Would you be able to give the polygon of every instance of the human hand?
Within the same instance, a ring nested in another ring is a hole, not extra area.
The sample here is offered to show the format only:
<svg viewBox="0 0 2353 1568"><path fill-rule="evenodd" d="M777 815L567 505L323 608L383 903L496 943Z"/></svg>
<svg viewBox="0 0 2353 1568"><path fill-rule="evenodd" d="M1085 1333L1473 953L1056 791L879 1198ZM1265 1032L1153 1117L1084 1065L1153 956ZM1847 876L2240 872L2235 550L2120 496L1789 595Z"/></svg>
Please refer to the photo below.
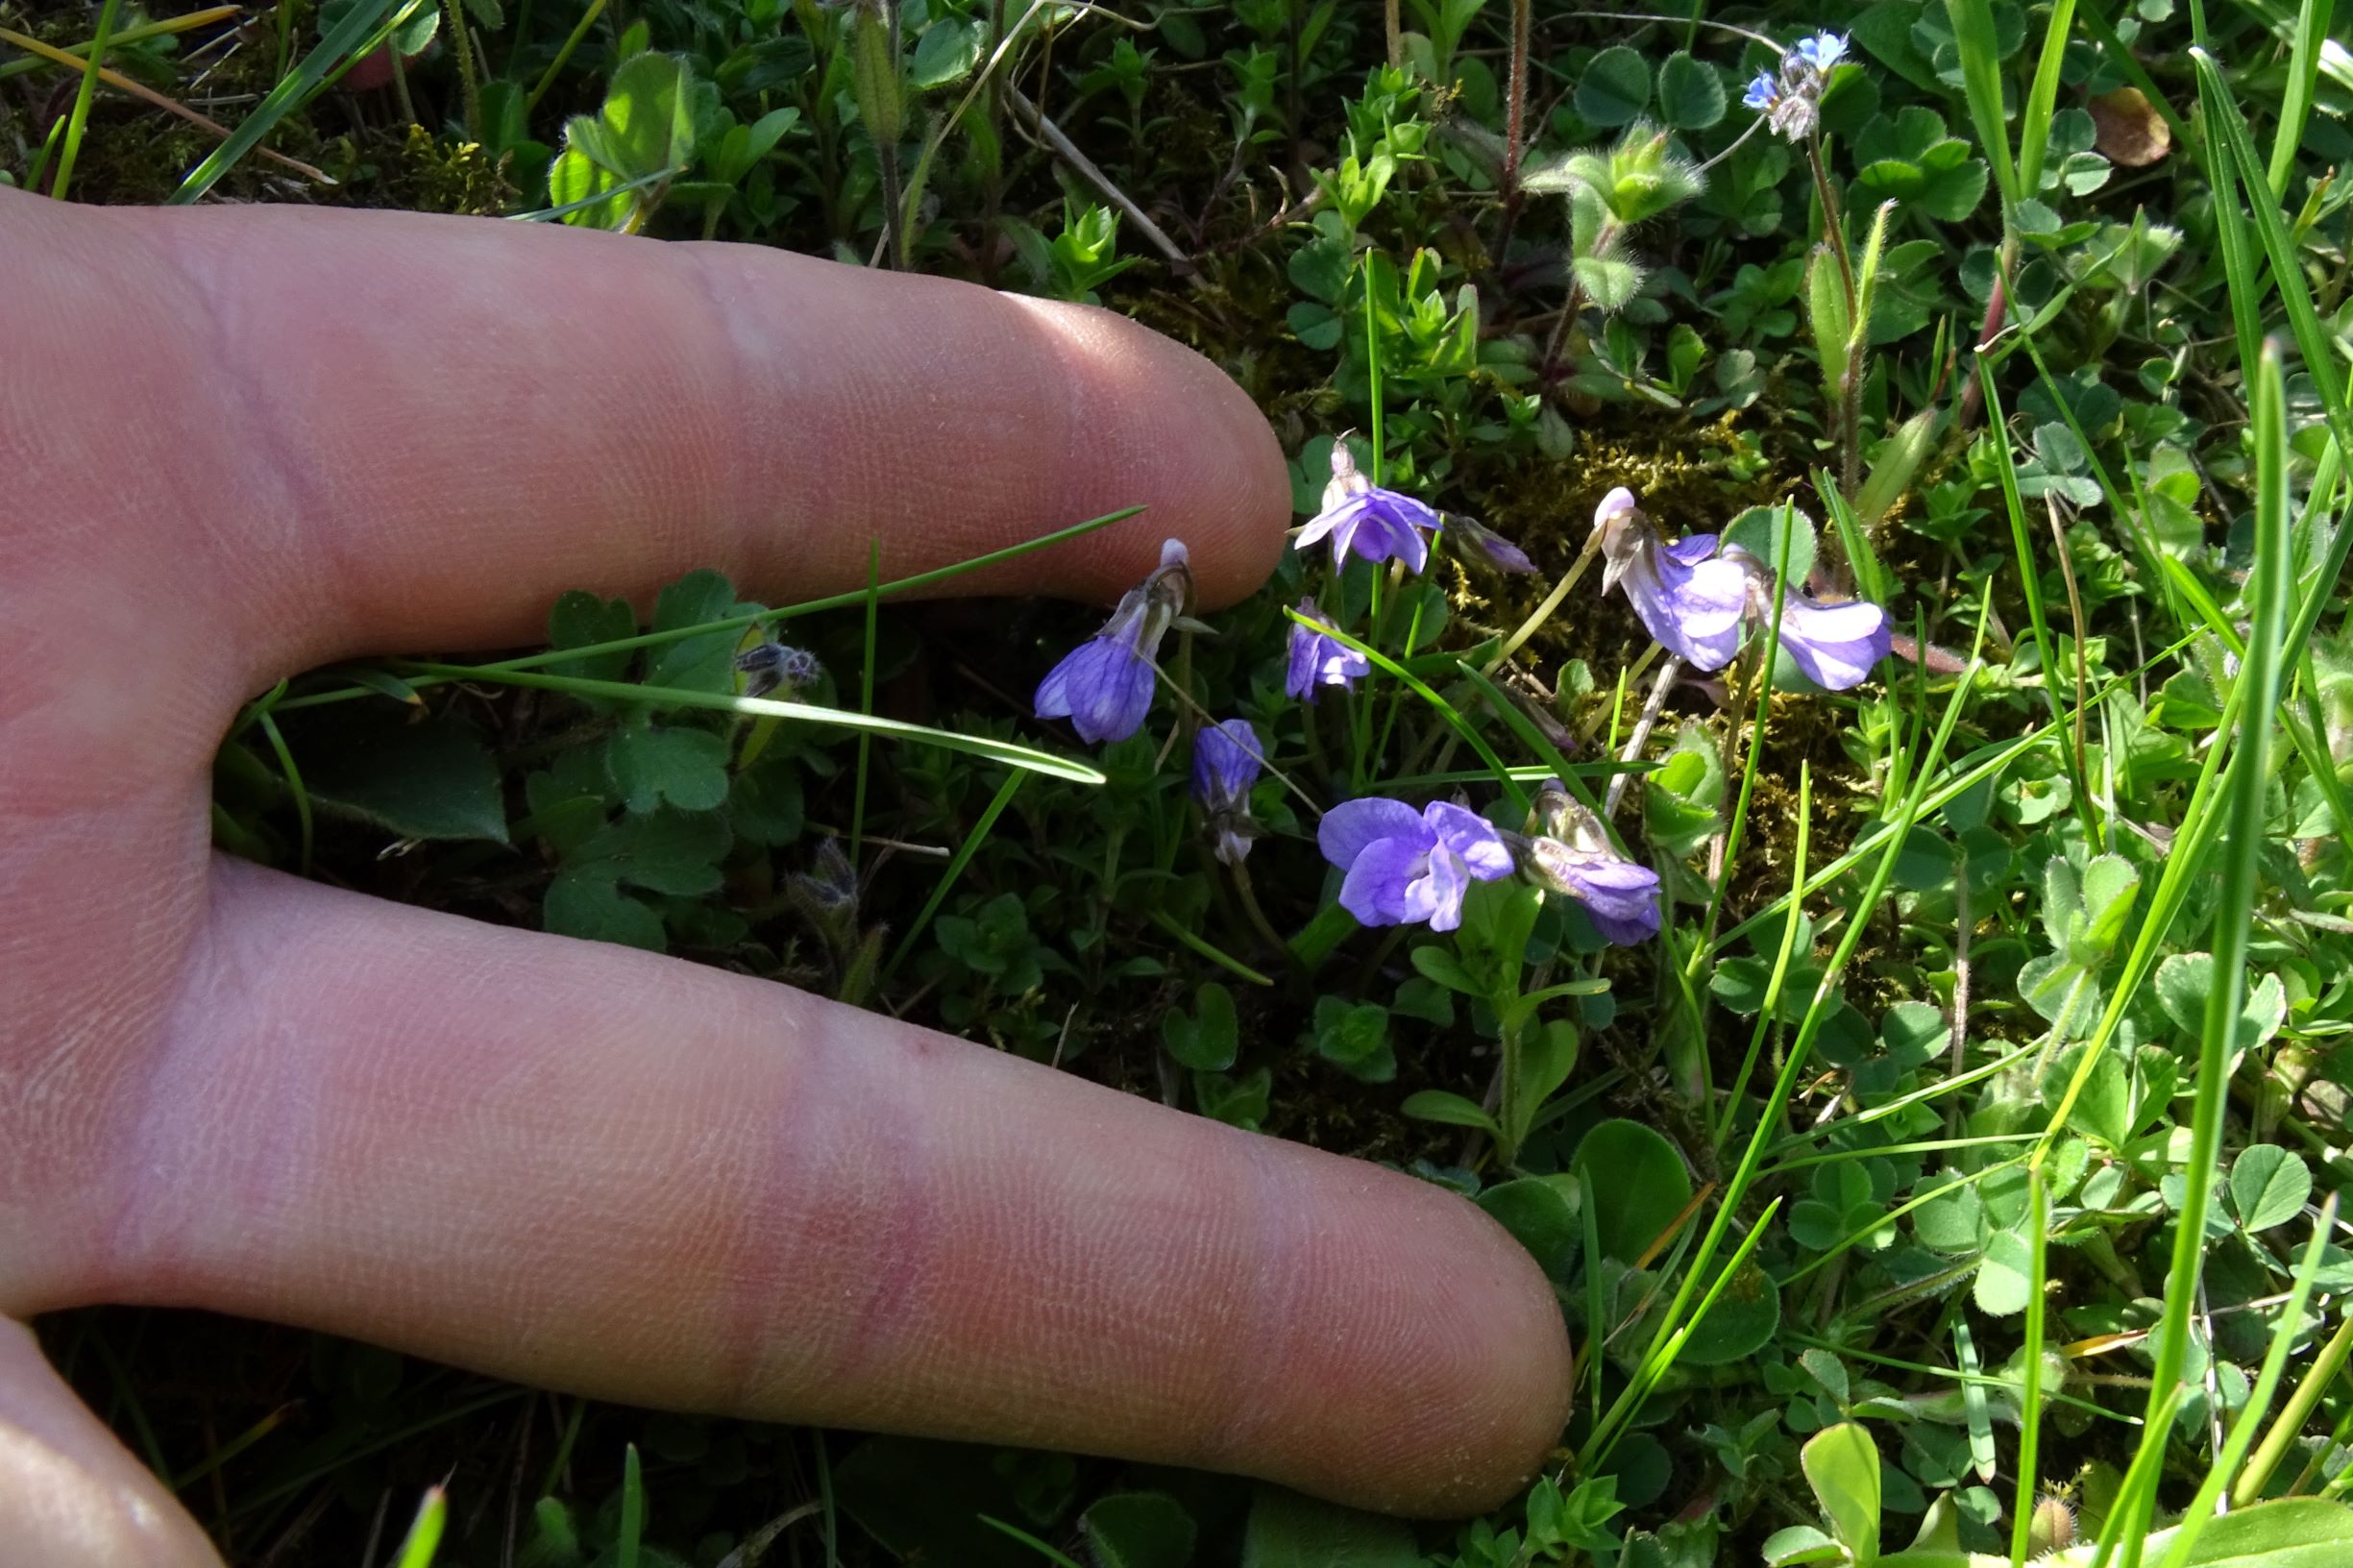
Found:
<svg viewBox="0 0 2353 1568"><path fill-rule="evenodd" d="M742 247L672 245L484 220L260 208L163 212L73 208L0 189L0 1316L106 1300L203 1307L351 1335L507 1377L642 1404L1091 1451L1253 1474L1370 1507L1461 1512L1506 1498L1557 1435L1568 1404L1567 1345L1555 1300L1532 1262L1474 1207L1412 1179L1185 1115L1014 1058L767 983L640 953L390 905L218 857L208 846L208 763L237 705L288 673L342 656L529 641L559 588L633 595L698 565L797 598L862 584L870 535L895 573L944 564L1138 502L1151 513L964 585L1108 599L1150 570L1164 535L1186 538L1206 603L1247 594L1279 552L1289 495L1278 450L1250 404L1204 361L1113 316ZM0 1324L0 1535L50 1564L211 1561L199 1531L42 1363L27 1331Z"/></svg>

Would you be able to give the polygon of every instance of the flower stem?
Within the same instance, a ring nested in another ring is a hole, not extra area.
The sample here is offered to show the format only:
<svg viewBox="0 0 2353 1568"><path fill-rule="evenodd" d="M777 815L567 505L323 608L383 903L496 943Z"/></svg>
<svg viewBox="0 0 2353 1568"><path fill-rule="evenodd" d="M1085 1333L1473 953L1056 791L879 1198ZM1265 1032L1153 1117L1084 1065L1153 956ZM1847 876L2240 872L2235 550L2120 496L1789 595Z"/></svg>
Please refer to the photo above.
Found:
<svg viewBox="0 0 2353 1568"><path fill-rule="evenodd" d="M1661 711L1666 696L1682 668L1681 658L1670 653L1661 662L1655 681L1619 759L1623 763L1630 764L1637 760ZM1614 817L1631 776L1630 772L1621 772L1612 776L1605 795L1603 813L1605 817Z"/></svg>

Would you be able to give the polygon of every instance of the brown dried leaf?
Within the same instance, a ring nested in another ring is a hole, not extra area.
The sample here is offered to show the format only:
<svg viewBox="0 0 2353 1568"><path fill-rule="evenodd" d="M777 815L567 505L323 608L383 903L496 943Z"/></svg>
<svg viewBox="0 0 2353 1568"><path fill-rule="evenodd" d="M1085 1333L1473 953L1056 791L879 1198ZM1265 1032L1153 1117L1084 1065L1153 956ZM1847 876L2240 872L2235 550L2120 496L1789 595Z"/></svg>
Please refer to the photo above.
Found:
<svg viewBox="0 0 2353 1568"><path fill-rule="evenodd" d="M2169 126L2138 88L2127 86L2091 99L2089 107L2096 128L2096 149L2113 163L2128 167L2144 167L2164 158L2172 146Z"/></svg>

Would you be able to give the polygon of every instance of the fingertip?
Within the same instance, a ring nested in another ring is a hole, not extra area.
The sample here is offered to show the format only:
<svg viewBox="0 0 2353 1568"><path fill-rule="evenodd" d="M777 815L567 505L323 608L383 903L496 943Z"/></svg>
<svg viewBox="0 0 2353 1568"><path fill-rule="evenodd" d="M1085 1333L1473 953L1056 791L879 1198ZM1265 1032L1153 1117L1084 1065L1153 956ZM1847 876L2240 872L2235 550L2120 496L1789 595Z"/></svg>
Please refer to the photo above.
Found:
<svg viewBox="0 0 2353 1568"><path fill-rule="evenodd" d="M1288 468L1271 429L1246 393L1208 358L1144 327L1103 308L1002 296L1033 316L1056 345L1070 387L1070 424L1076 448L1065 469L1064 511L1074 518L1141 504L1143 516L1106 530L1100 559L1115 594L1153 570L1164 537L1182 538L1189 551L1201 607L1223 607L1256 591L1272 575L1291 515Z"/></svg>
<svg viewBox="0 0 2353 1568"><path fill-rule="evenodd" d="M1536 1472L1567 1423L1574 1389L1565 1323L1550 1282L1524 1248L1477 1207L1445 1190L1391 1171L1371 1170L1358 1199L1363 1243L1388 1273L1375 1289L1389 1298L1375 1310L1389 1330L1367 1365L1367 1346L1356 1346L1354 1376L1369 1404L1336 1451L1318 1443L1292 1483L1350 1505L1414 1517L1460 1517L1508 1503ZM1334 1382L1304 1378L1301 1387L1310 1400L1325 1398ZM1304 1420L1293 1431L1319 1430Z"/></svg>

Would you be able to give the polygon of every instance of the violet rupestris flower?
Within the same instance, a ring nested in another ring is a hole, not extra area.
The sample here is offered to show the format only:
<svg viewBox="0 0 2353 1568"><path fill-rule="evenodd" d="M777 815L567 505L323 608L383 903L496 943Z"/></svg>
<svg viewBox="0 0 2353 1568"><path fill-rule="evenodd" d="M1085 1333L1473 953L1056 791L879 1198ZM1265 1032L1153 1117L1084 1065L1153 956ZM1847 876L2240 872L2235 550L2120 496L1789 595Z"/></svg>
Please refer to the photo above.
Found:
<svg viewBox="0 0 2353 1568"><path fill-rule="evenodd" d="M1228 865L1240 865L1260 830L1250 813L1249 795L1264 765L1264 745L1253 725L1238 717L1199 730L1194 737L1191 777L1191 793L1207 813L1215 857Z"/></svg>
<svg viewBox="0 0 2353 1568"><path fill-rule="evenodd" d="M1064 657L1038 686L1033 707L1040 718L1067 717L1080 736L1091 745L1127 739L1141 727L1152 704L1155 686L1154 657L1169 625L1187 608L1192 593L1187 550L1180 540L1164 541L1159 569L1123 597L1101 630Z"/></svg>
<svg viewBox="0 0 2353 1568"><path fill-rule="evenodd" d="M1795 588L1783 590L1778 645L1809 681L1825 691L1842 691L1860 684L1891 649L1891 628L1883 608L1864 600L1823 602ZM1748 572L1750 585L1749 619L1761 629L1772 625L1774 575L1756 556L1731 546L1726 555Z"/></svg>
<svg viewBox="0 0 2353 1568"><path fill-rule="evenodd" d="M1346 870L1338 901L1364 925L1427 923L1435 931L1450 931L1460 925L1464 898L1471 880L1493 881L1512 874L1512 856L1495 828L1468 808L1435 801L1418 812L1399 800L1366 797L1340 803L1324 816L1318 829L1319 846L1328 862Z"/></svg>
<svg viewBox="0 0 2353 1568"><path fill-rule="evenodd" d="M1290 635L1286 689L1290 698L1313 702L1317 686L1336 685L1353 689L1354 682L1370 672L1368 657L1327 633L1294 622ZM1319 624L1330 625L1311 597L1303 599L1296 609L1299 615Z"/></svg>
<svg viewBox="0 0 2353 1568"><path fill-rule="evenodd" d="M1393 557L1403 559L1410 570L1419 574L1428 562L1428 544L1422 530L1434 535L1443 525L1439 514L1421 502L1401 493L1375 486L1357 469L1345 441L1335 442L1331 453L1332 478L1323 494L1323 509L1302 528L1295 542L1301 551L1330 536L1334 564L1342 566L1351 552L1377 563Z"/></svg>
<svg viewBox="0 0 2353 1568"><path fill-rule="evenodd" d="M1741 617L1749 602L1749 579L1742 566L1716 556L1718 541L1714 534L1694 535L1671 545L1662 542L1640 510L1630 489L1613 488L1596 508L1594 544L1605 559L1604 591L1622 585L1631 605L1655 642L1701 672L1720 670L1732 660L1741 640Z"/></svg>
<svg viewBox="0 0 2353 1568"><path fill-rule="evenodd" d="M1547 890L1578 900L1605 941L1617 945L1632 945L1656 936L1660 928L1659 878L1652 870L1621 857L1611 845L1601 821L1556 782L1548 782L1535 799L1530 826L1546 830L1529 840L1524 861L1529 877Z"/></svg>

